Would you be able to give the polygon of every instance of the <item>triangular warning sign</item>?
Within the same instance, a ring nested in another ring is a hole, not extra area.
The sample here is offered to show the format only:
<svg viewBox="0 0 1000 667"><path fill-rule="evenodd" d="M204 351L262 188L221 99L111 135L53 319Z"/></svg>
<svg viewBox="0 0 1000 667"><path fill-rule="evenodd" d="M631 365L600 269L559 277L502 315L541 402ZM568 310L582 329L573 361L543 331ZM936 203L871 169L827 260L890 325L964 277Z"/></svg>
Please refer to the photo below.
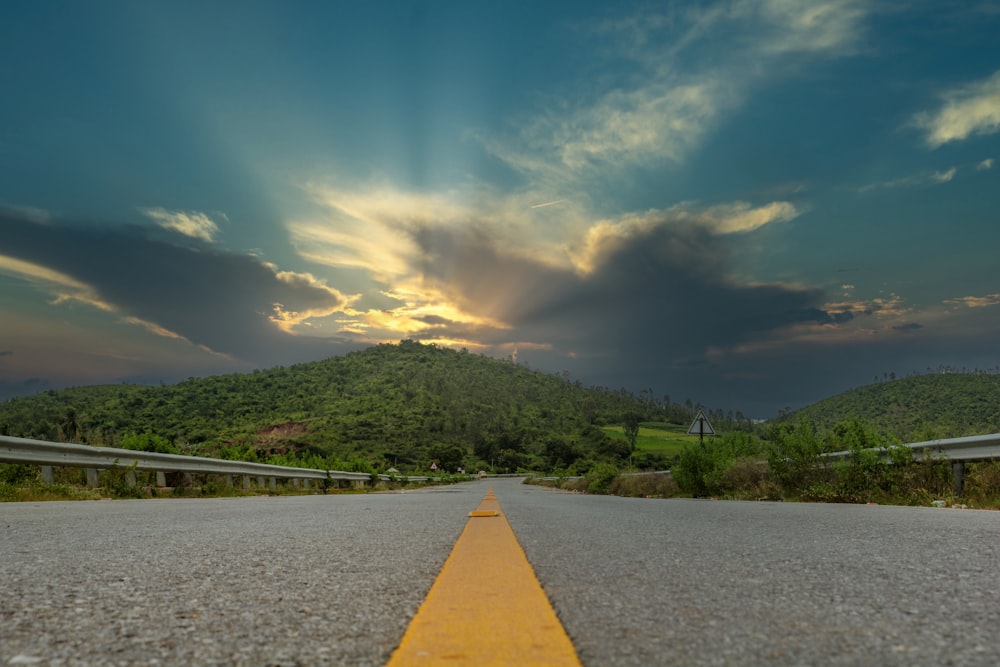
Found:
<svg viewBox="0 0 1000 667"><path fill-rule="evenodd" d="M699 411L694 421L688 430L686 434L703 436L708 435L715 435L714 429L702 410Z"/></svg>

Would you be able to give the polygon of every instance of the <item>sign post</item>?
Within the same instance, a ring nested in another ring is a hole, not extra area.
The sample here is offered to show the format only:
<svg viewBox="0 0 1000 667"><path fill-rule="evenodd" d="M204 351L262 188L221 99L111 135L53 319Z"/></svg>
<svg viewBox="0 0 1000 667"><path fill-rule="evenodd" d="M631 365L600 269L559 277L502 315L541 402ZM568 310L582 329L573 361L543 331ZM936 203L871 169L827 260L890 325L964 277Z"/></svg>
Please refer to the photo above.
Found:
<svg viewBox="0 0 1000 667"><path fill-rule="evenodd" d="M699 441L703 446L703 440L705 435L716 435L714 429L702 410L699 410L695 419L689 428L687 434L692 435L699 434Z"/></svg>

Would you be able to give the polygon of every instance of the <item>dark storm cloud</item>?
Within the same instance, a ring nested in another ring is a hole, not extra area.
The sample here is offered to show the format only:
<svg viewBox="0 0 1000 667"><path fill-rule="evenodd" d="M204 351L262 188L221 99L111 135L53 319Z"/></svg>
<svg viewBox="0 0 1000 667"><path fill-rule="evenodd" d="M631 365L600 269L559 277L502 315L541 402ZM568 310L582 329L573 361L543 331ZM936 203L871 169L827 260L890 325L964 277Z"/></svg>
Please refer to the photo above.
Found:
<svg viewBox="0 0 1000 667"><path fill-rule="evenodd" d="M774 284L742 284L732 277L730 267L740 250L741 234L719 235L701 224L667 219L610 235L594 249L588 272L551 265L510 251L500 239L481 228L420 230L414 237L424 254L423 278L450 295L468 311L502 321L511 328L478 332L476 340L485 344L518 346L518 358L541 370L556 371L572 368L572 374L585 383L616 387L648 387L679 401L689 396L710 406L740 409L751 416L768 417L775 415L775 405L798 405L834 393L817 387L850 385L849 377L868 374L865 365L883 357L868 355L853 346L826 345L819 351L813 343L793 342L792 332L803 326L830 329L850 324L861 312L826 309L827 295L821 290ZM763 342L758 351L733 354L727 352L754 346ZM458 339L462 333L442 323Z"/></svg>
<svg viewBox="0 0 1000 667"><path fill-rule="evenodd" d="M194 343L253 363L272 364L314 357L327 346L329 355L336 351L328 342L288 335L268 318L276 314L276 303L284 313L334 309L342 305L342 296L297 274L282 274L255 257L221 252L179 236L175 239L162 233L134 226L98 226L68 221L37 222L10 212L0 212L0 254L60 272L89 287L100 301L107 304L123 317L132 317L180 335Z"/></svg>
<svg viewBox="0 0 1000 667"><path fill-rule="evenodd" d="M852 320L851 312L828 312L822 308L826 296L822 291L771 284L740 284L730 279L726 269L739 237L713 234L699 225L664 221L626 237L614 237L597 250L592 270L584 274L505 253L500 243L483 231L423 230L415 236L425 255L424 274L472 311L500 319L514 328L497 334L515 340L551 343L559 348L594 357L612 357L626 365L669 367L691 364L713 348L726 348L766 337L788 327L802 324L835 325Z"/></svg>

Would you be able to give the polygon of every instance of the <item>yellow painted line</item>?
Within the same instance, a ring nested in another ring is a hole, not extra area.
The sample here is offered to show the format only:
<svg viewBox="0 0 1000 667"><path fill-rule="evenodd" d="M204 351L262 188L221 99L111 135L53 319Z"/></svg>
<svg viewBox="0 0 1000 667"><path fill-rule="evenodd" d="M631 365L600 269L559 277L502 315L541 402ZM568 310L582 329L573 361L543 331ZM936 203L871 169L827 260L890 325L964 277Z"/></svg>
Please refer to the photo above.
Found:
<svg viewBox="0 0 1000 667"><path fill-rule="evenodd" d="M479 666L581 666L575 650L549 602L490 487L490 491L470 517L464 530L386 667L404 667L430 665Z"/></svg>

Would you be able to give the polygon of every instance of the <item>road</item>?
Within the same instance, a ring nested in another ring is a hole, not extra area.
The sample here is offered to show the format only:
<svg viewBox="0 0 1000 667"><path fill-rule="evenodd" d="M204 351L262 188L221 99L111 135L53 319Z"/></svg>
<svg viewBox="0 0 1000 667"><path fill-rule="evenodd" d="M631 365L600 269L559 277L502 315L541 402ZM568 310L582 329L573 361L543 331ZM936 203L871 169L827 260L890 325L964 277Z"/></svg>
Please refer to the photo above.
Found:
<svg viewBox="0 0 1000 667"><path fill-rule="evenodd" d="M637 499L577 495L520 485L517 480L491 480L500 504L585 665L1000 665L1000 513L927 508ZM436 489L360 495L0 504L0 664L75 665L384 665L489 484L478 482Z"/></svg>

